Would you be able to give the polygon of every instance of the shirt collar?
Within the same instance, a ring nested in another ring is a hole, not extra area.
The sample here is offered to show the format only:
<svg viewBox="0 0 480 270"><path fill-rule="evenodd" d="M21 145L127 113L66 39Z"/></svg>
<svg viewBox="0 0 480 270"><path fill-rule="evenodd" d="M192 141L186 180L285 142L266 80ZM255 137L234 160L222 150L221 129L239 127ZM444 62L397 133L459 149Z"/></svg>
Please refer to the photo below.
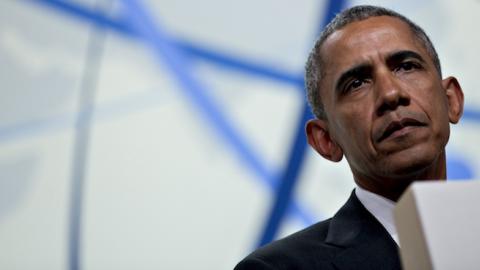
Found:
<svg viewBox="0 0 480 270"><path fill-rule="evenodd" d="M391 236L394 241L399 245L399 242L397 232L394 221L393 214L393 210L395 206L395 202L357 186L355 189L355 194L359 200L363 205L383 226Z"/></svg>

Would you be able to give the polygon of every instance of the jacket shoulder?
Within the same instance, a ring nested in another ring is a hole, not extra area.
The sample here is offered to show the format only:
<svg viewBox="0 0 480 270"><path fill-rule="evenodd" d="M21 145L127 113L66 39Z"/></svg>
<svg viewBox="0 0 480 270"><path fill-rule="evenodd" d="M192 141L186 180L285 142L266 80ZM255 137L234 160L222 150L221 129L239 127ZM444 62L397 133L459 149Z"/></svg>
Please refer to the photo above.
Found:
<svg viewBox="0 0 480 270"><path fill-rule="evenodd" d="M250 269L333 269L331 262L335 254L339 249L335 246L325 243L326 236L327 236L331 219L329 219L313 225L291 235L263 246L250 254L235 267L235 270Z"/></svg>

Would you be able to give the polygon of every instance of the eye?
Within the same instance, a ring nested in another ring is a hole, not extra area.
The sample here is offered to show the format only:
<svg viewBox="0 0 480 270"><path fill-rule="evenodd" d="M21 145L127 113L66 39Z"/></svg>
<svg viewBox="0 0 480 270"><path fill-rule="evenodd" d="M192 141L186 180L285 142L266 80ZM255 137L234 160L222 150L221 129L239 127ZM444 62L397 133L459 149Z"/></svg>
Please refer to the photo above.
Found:
<svg viewBox="0 0 480 270"><path fill-rule="evenodd" d="M346 85L344 92L349 92L357 89L358 88L359 88L364 84L365 80L361 79L353 79L351 82Z"/></svg>
<svg viewBox="0 0 480 270"><path fill-rule="evenodd" d="M408 62L403 62L397 67L397 71L410 71L416 69L418 69L420 67L419 64L412 61L406 61Z"/></svg>

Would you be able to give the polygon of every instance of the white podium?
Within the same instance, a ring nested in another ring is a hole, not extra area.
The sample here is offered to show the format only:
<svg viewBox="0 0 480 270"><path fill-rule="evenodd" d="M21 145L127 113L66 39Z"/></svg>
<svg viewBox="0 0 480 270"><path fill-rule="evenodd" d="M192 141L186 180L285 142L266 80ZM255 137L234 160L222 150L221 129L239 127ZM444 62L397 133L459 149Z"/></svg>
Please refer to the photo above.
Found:
<svg viewBox="0 0 480 270"><path fill-rule="evenodd" d="M437 270L466 269L480 269L480 181L449 182L441 181L432 181L430 182L417 182L410 186L397 203L394 214L400 242L400 254L404 270L424 270L433 269Z"/></svg>

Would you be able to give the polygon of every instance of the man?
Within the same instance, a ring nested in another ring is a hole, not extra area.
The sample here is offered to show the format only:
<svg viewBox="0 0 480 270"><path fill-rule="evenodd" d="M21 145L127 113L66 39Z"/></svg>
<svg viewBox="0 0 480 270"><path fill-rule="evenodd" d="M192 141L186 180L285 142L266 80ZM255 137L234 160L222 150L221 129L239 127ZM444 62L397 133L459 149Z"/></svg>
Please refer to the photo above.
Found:
<svg viewBox="0 0 480 270"><path fill-rule="evenodd" d="M306 69L308 99L316 118L307 122L306 129L309 144L322 156L330 161L339 162L345 155L357 186L347 202L331 219L321 222L285 238L258 249L237 265L237 269L400 269L397 238L392 216L394 203L413 180L440 180L446 178L446 166L445 149L449 136L449 123L458 123L463 111L463 93L457 80L453 77L442 78L440 65L436 51L423 30L403 16L390 10L371 6L357 6L342 12L327 26L310 54Z"/></svg>

